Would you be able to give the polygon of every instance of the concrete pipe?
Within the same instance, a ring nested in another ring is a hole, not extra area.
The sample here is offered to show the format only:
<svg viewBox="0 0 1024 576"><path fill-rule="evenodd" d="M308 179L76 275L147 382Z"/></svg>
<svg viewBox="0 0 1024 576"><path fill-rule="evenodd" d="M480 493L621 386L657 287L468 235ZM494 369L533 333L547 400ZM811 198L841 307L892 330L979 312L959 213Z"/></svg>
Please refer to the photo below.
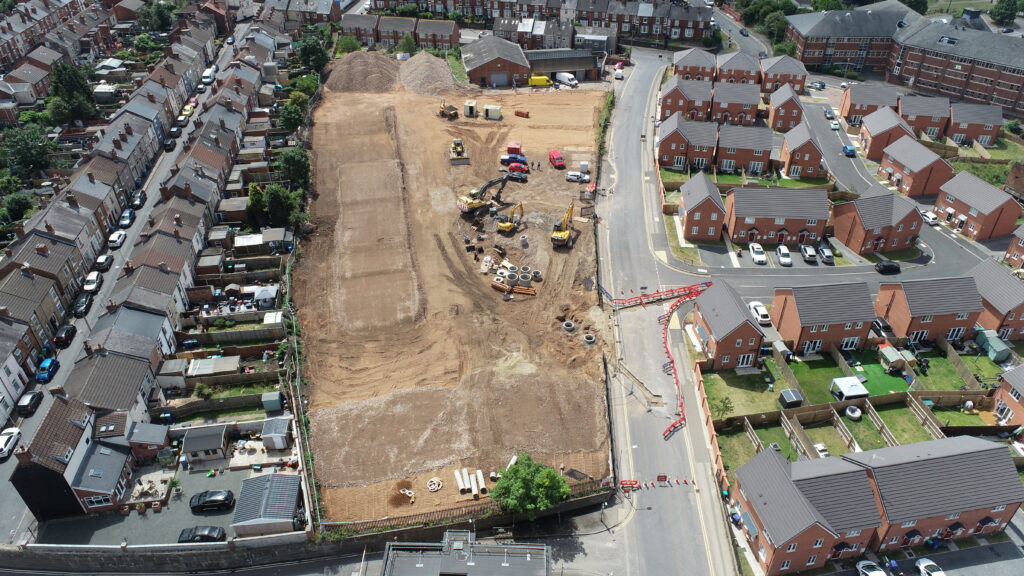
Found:
<svg viewBox="0 0 1024 576"><path fill-rule="evenodd" d="M506 282L506 278L502 276L497 276L493 278L493 282L500 284L505 284Z"/></svg>
<svg viewBox="0 0 1024 576"><path fill-rule="evenodd" d="M532 268L529 266L521 266L519 270L520 274L532 274Z"/></svg>
<svg viewBox="0 0 1024 576"><path fill-rule="evenodd" d="M562 326L563 330L570 333L575 331L576 327L575 323L570 321L566 321L561 324L563 325Z"/></svg>
<svg viewBox="0 0 1024 576"><path fill-rule="evenodd" d="M506 275L505 280L506 284L513 287L519 285L518 279L518 275L510 273Z"/></svg>
<svg viewBox="0 0 1024 576"><path fill-rule="evenodd" d="M508 273L511 274L518 274L519 270L518 266L513 265L509 265L507 268Z"/></svg>
<svg viewBox="0 0 1024 576"><path fill-rule="evenodd" d="M542 281L542 271L538 269L536 269L532 271L532 279L534 282L538 282Z"/></svg>
<svg viewBox="0 0 1024 576"><path fill-rule="evenodd" d="M529 287L531 283L532 276L529 274L519 274L519 286Z"/></svg>
<svg viewBox="0 0 1024 576"><path fill-rule="evenodd" d="M583 335L582 339L584 343L588 345L592 345L596 343L596 338L593 334L587 333Z"/></svg>
<svg viewBox="0 0 1024 576"><path fill-rule="evenodd" d="M495 274L499 277L504 278L508 275L507 271L503 269L499 269Z"/></svg>
<svg viewBox="0 0 1024 576"><path fill-rule="evenodd" d="M522 248L528 248L529 244L528 238L525 234L520 236L520 241Z"/></svg>

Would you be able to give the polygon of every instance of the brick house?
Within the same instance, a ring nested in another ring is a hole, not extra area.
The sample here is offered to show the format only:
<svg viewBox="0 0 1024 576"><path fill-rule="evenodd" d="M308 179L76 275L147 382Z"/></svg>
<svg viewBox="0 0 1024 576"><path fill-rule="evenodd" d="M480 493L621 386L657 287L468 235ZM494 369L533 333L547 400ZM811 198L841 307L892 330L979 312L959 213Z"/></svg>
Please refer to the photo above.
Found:
<svg viewBox="0 0 1024 576"><path fill-rule="evenodd" d="M932 97L913 95L907 95L900 98L898 109L900 116L908 123L915 135L925 134L932 138L940 141L945 137L946 129L950 116L950 103L947 97Z"/></svg>
<svg viewBox="0 0 1024 576"><path fill-rule="evenodd" d="M715 55L697 47L673 53L673 62L675 74L686 80L710 81L714 80L717 67L717 61Z"/></svg>
<svg viewBox="0 0 1024 576"><path fill-rule="evenodd" d="M725 201L727 230L734 242L743 243L756 242L782 244L793 243L810 243L822 236L829 216L829 203L826 190L820 189L754 188L747 187L730 189Z"/></svg>
<svg viewBox="0 0 1024 576"><path fill-rule="evenodd" d="M883 107L863 118L858 136L859 142L866 158L875 161L881 161L885 148L905 135L913 137L911 129L893 108Z"/></svg>
<svg viewBox="0 0 1024 576"><path fill-rule="evenodd" d="M852 558L861 555L868 547L871 537L881 524L880 513L868 474L861 467L837 458L813 458L791 462L777 450L766 448L736 471L737 486L731 492L741 513L743 535L766 575L773 576L818 568L833 560Z"/></svg>
<svg viewBox="0 0 1024 576"><path fill-rule="evenodd" d="M874 486L875 500L881 512L881 523L872 538L872 547L881 553L904 546L920 545L929 537L956 539L974 534L983 535L1002 531L1019 508L1024 496L1024 490L1005 445L970 436L956 436L935 440L846 454L842 458L865 469Z"/></svg>
<svg viewBox="0 0 1024 576"><path fill-rule="evenodd" d="M846 87L840 103L839 115L846 119L847 123L852 126L860 125L862 119L880 108L890 108L894 110L898 106L899 94L895 87L875 84L869 85L858 84Z"/></svg>
<svg viewBox="0 0 1024 576"><path fill-rule="evenodd" d="M908 248L912 246L915 238L919 235L924 222L916 206L905 198L892 193L882 185L876 183L855 200L833 205L834 236L860 255Z"/></svg>
<svg viewBox="0 0 1024 576"><path fill-rule="evenodd" d="M827 351L834 347L838 350L860 350L867 342L868 333L875 318L871 294L866 283L861 282L844 283L784 288L776 288L772 303L771 314L773 322L782 338L796 354L806 355ZM842 306L837 306L836 302L842 302Z"/></svg>
<svg viewBox="0 0 1024 576"><path fill-rule="evenodd" d="M1024 366L1018 366L1008 371L1004 372L1000 375L1000 384L995 393L995 408L994 413L998 422L1004 425L1017 426L1024 425L1024 402L1022 398L1024 394Z"/></svg>
<svg viewBox="0 0 1024 576"><path fill-rule="evenodd" d="M954 172L952 166L934 152L910 136L903 136L885 148L878 171L878 175L882 176L902 193L912 197L938 195L941 186L953 177Z"/></svg>
<svg viewBox="0 0 1024 576"><path fill-rule="evenodd" d="M717 280L696 298L694 306L694 327L707 358L703 369L713 371L753 366L757 360L764 335L737 292L725 280Z"/></svg>
<svg viewBox="0 0 1024 576"><path fill-rule="evenodd" d="M807 77L807 70L803 63L789 55L783 55L760 60L762 92L773 93L784 85L788 85L797 93L803 93Z"/></svg>
<svg viewBox="0 0 1024 576"><path fill-rule="evenodd" d="M486 36L462 48L462 58L470 81L481 86L495 86L526 85L531 72L530 64L521 47L511 42L492 36Z"/></svg>
<svg viewBox="0 0 1024 576"><path fill-rule="evenodd" d="M881 284L877 293L875 304L876 315L887 320L897 338L909 338L911 343L943 337L950 341L971 337L982 309L981 296L972 277L952 277L946 278L907 281Z"/></svg>
<svg viewBox="0 0 1024 576"><path fill-rule="evenodd" d="M368 46L373 46L377 40L376 34L379 16L367 14L344 14L341 19L340 32L342 36L351 36L358 40L359 42Z"/></svg>
<svg viewBox="0 0 1024 576"><path fill-rule="evenodd" d="M706 122L686 122L678 112L662 122L659 128L658 147L659 164L664 167L682 170L701 170L711 166L714 162L718 137L718 125Z"/></svg>
<svg viewBox="0 0 1024 576"><path fill-rule="evenodd" d="M996 330L1002 340L1024 340L1024 285L1010 269L990 258L983 261L968 271L967 275L973 277L982 299L983 308L978 321L985 330Z"/></svg>
<svg viewBox="0 0 1024 576"><path fill-rule="evenodd" d="M807 123L801 122L785 134L779 160L783 175L788 178L797 179L801 177L818 178L824 177L826 173L822 167L823 153L813 136Z"/></svg>
<svg viewBox="0 0 1024 576"><path fill-rule="evenodd" d="M1003 262L1016 269L1024 268L1024 224L1013 231L1011 241L1003 258Z"/></svg>
<svg viewBox="0 0 1024 576"><path fill-rule="evenodd" d="M409 18L386 16L381 16L378 21L377 28L377 41L388 49L394 48L403 39L406 34L414 35L417 19L413 18Z"/></svg>
<svg viewBox="0 0 1024 576"><path fill-rule="evenodd" d="M769 100L768 126L774 130L784 132L800 124L803 118L803 109L796 92L788 83L771 93Z"/></svg>
<svg viewBox="0 0 1024 576"><path fill-rule="evenodd" d="M710 117L713 122L736 125L751 126L756 122L759 106L761 102L759 86L751 84L736 84L717 82L714 87L713 102Z"/></svg>
<svg viewBox="0 0 1024 576"><path fill-rule="evenodd" d="M683 233L685 239L693 242L716 241L720 239L722 234L722 226L725 220L725 208L718 189L705 172L698 172L685 183L680 189L680 196L678 204L678 214L682 221Z"/></svg>
<svg viewBox="0 0 1024 576"><path fill-rule="evenodd" d="M62 53L44 46L39 46L26 55L25 61L40 69L51 72L54 65L59 61L70 63L69 57Z"/></svg>
<svg viewBox="0 0 1024 576"><path fill-rule="evenodd" d="M754 84L760 85L761 71L759 61L752 56L742 52L734 52L726 54L718 54L717 59L717 69L716 80L720 83L731 83Z"/></svg>
<svg viewBox="0 0 1024 576"><path fill-rule="evenodd" d="M960 232L977 241L1008 235L1015 231L1017 219L1021 216L1021 205L1011 196L968 172L961 172L940 187L941 192L936 201L934 212L956 231Z"/></svg>
<svg viewBox="0 0 1024 576"><path fill-rule="evenodd" d="M439 50L451 49L459 45L460 32L455 21L447 20L433 20L419 19L416 25L415 32L416 43L418 47Z"/></svg>
<svg viewBox="0 0 1024 576"><path fill-rule="evenodd" d="M704 121L708 120L712 104L712 83L707 81L685 80L680 76L674 75L662 86L661 107L661 119L663 120L678 112L685 118L692 121Z"/></svg>
<svg viewBox="0 0 1024 576"><path fill-rule="evenodd" d="M44 98L48 96L50 84L50 75L48 71L37 67L29 63L23 63L5 76L4 81L8 83L20 83L27 84L31 86L37 98Z"/></svg>
<svg viewBox="0 0 1024 576"><path fill-rule="evenodd" d="M959 102L951 105L950 121L946 135L959 145L968 141L977 142L983 146L994 146L1000 134L1003 117L1002 108L994 105L965 103Z"/></svg>
<svg viewBox="0 0 1024 576"><path fill-rule="evenodd" d="M719 172L730 173L741 170L749 174L761 174L769 165L772 149L772 131L768 128L744 126L722 125L720 129L716 162Z"/></svg>

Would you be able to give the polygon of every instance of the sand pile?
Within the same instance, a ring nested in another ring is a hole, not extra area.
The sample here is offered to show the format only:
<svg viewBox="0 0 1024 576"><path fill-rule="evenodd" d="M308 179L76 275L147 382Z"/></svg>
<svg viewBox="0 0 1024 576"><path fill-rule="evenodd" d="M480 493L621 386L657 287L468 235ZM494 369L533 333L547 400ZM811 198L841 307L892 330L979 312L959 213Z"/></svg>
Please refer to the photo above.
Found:
<svg viewBox="0 0 1024 576"><path fill-rule="evenodd" d="M352 52L339 60L332 62L329 76L326 85L329 90L337 92L357 92L380 93L392 91L397 87L400 67L400 63L396 60L375 52L360 52Z"/></svg>
<svg viewBox="0 0 1024 576"><path fill-rule="evenodd" d="M421 52L401 64L399 77L406 90L419 94L428 95L437 95L455 91L459 88L452 75L447 62L426 52Z"/></svg>

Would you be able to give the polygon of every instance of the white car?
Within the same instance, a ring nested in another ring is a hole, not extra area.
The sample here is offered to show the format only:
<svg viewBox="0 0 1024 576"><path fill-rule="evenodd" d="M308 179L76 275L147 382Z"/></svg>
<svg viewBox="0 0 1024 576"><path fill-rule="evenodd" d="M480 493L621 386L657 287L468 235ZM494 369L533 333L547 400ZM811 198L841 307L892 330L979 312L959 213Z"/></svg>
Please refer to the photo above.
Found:
<svg viewBox="0 0 1024 576"><path fill-rule="evenodd" d="M783 245L779 245L776 250L778 262L781 266L792 266L793 262L792 259L791 254L787 246Z"/></svg>
<svg viewBox="0 0 1024 576"><path fill-rule="evenodd" d="M922 217L925 223L934 226L939 224L940 222L936 214L930 211L925 211L927 212L922 212Z"/></svg>
<svg viewBox="0 0 1024 576"><path fill-rule="evenodd" d="M878 564L869 560L857 562L856 567L858 576L886 576L886 574Z"/></svg>
<svg viewBox="0 0 1024 576"><path fill-rule="evenodd" d="M837 131L841 129L841 127L840 123L836 120L832 120L829 124L831 130Z"/></svg>
<svg viewBox="0 0 1024 576"><path fill-rule="evenodd" d="M765 306L759 301L753 301L748 304L748 308L751 314L755 317L759 324L764 325L771 325L771 318Z"/></svg>
<svg viewBox="0 0 1024 576"><path fill-rule="evenodd" d="M127 235L123 230L118 230L109 236L108 240L108 244L111 249L116 249L122 247L126 239Z"/></svg>
<svg viewBox="0 0 1024 576"><path fill-rule="evenodd" d="M586 183L590 182L590 175L575 171L570 171L566 173L566 181L571 182L575 182Z"/></svg>
<svg viewBox="0 0 1024 576"><path fill-rule="evenodd" d="M97 293L102 285L103 279L101 275L98 271L92 271L87 276L83 288L84 292Z"/></svg>
<svg viewBox="0 0 1024 576"><path fill-rule="evenodd" d="M935 563L929 559L925 558L921 558L914 562L920 576L945 576L943 570Z"/></svg>
<svg viewBox="0 0 1024 576"><path fill-rule="evenodd" d="M21 431L17 428L9 428L0 432L0 458L5 459L9 457L17 446L21 439L22 435Z"/></svg>
<svg viewBox="0 0 1024 576"><path fill-rule="evenodd" d="M768 263L767 255L762 246L758 243L751 243L749 246L750 255L752 260L755 264L764 265Z"/></svg>
<svg viewBox="0 0 1024 576"><path fill-rule="evenodd" d="M614 79L619 80L623 80L624 78L624 72L621 70L616 70L614 73Z"/></svg>

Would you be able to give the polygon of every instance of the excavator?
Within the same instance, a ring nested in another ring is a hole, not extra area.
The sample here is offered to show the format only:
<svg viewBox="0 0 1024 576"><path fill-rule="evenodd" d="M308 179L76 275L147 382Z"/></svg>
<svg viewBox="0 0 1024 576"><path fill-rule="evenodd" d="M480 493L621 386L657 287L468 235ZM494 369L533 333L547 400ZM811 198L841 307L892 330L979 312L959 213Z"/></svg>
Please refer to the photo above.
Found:
<svg viewBox="0 0 1024 576"><path fill-rule="evenodd" d="M518 229L521 224L524 217L524 207L522 202L518 202L512 209L508 215L499 215L497 227L498 231L508 234L514 234Z"/></svg>
<svg viewBox="0 0 1024 576"><path fill-rule="evenodd" d="M496 185L501 184L494 196L493 203L502 204L501 195L508 181L508 174L503 175L488 181L481 188L471 191L469 195L459 197L457 201L457 206L461 212L475 216L481 216L488 211L492 201L487 198L487 193L490 188Z"/></svg>
<svg viewBox="0 0 1024 576"><path fill-rule="evenodd" d="M552 245L556 247L565 246L572 249L575 239L575 231L572 227L574 208L574 201L571 202L562 219L554 224L554 229L551 236Z"/></svg>

